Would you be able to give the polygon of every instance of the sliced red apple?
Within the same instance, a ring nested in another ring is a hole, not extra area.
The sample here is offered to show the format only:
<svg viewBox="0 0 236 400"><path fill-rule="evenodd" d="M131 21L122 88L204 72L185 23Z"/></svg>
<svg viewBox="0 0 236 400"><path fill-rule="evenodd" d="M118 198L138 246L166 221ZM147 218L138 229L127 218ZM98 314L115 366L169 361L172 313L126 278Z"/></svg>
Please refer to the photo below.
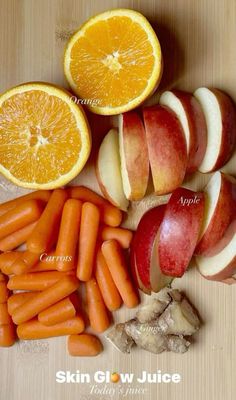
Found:
<svg viewBox="0 0 236 400"><path fill-rule="evenodd" d="M158 248L160 268L163 273L170 276L181 277L187 269L193 254L199 235L203 218L204 210L204 194L200 192L196 192L183 188L179 188L173 192L167 205L164 217L160 229L160 238Z"/></svg>
<svg viewBox="0 0 236 400"><path fill-rule="evenodd" d="M153 292L158 292L163 288L170 284L174 278L171 276L164 275L160 267L158 248L160 239L160 228L159 228L156 235L153 245L151 254L150 275L150 280L151 288Z"/></svg>
<svg viewBox="0 0 236 400"><path fill-rule="evenodd" d="M120 148L121 170L124 192L127 199L136 201L142 199L145 195L148 183L149 173L149 162L145 131L142 121L137 112L132 111L119 115L119 140Z"/></svg>
<svg viewBox="0 0 236 400"><path fill-rule="evenodd" d="M123 189L120 166L119 141L118 131L115 129L111 129L102 141L98 154L96 166L96 173L99 185L102 192L105 197L114 205L122 210L126 211L129 203L125 196Z"/></svg>
<svg viewBox="0 0 236 400"><path fill-rule="evenodd" d="M229 225L236 215L236 185L233 181L232 178L217 171L211 178L204 191L205 193L205 208L202 227L197 246L194 252L197 255L213 255L213 249L219 240L223 237L225 232Z"/></svg>
<svg viewBox="0 0 236 400"><path fill-rule="evenodd" d="M187 173L194 173L199 167L205 154L207 141L206 121L200 105L194 96L190 93L178 90L164 91L159 100L160 104L168 107L175 113L179 120L183 129L185 136L187 147L188 158Z"/></svg>
<svg viewBox="0 0 236 400"><path fill-rule="evenodd" d="M156 256L153 256L153 249L156 244L155 240L165 211L165 204L148 210L141 219L138 226L133 240L131 254L131 261L132 271L135 271L135 277L140 289L144 291L158 291L172 280L168 277L162 277L158 264Z"/></svg>
<svg viewBox="0 0 236 400"><path fill-rule="evenodd" d="M216 281L220 281L225 283L232 284L235 277L236 271L236 220L231 225L230 229L227 230L227 234L221 239L220 250L213 256L207 256L209 257L201 256L197 256L195 259L200 273L207 279ZM225 242L227 243L223 248L222 243ZM230 240L227 240L226 236L230 236Z"/></svg>
<svg viewBox="0 0 236 400"><path fill-rule="evenodd" d="M196 90L194 94L201 106L205 116L207 128L207 145L205 155L199 168L199 172L206 173L214 171L222 167L230 158L234 149L236 138L236 116L235 107L229 96L217 89L211 89L202 87Z"/></svg>
<svg viewBox="0 0 236 400"><path fill-rule="evenodd" d="M186 172L187 162L187 151L185 138L183 130L179 121L175 114L171 110L166 107L158 105L144 108L143 115L146 133L149 157L155 193L159 195L170 193L182 184Z"/></svg>

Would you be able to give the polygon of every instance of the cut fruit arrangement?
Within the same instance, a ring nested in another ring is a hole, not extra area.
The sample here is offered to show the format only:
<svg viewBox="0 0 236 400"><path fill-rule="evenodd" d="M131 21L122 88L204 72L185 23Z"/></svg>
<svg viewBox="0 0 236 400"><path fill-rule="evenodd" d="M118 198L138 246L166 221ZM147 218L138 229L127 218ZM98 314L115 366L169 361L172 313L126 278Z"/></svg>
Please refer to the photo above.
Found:
<svg viewBox="0 0 236 400"><path fill-rule="evenodd" d="M148 184L150 166L154 190L157 195L169 194L183 184L185 176L195 172L209 173L223 167L230 158L235 148L236 138L236 112L232 100L224 93L217 89L199 88L193 95L179 90L165 91L160 97L160 104L143 108L142 118L137 111L128 112L119 116L119 134L113 130L107 134L102 143L98 153L97 164L97 178L102 192L111 202L123 210L127 210L129 200L141 200L145 195ZM112 147L112 158L107 154Z"/></svg>
<svg viewBox="0 0 236 400"><path fill-rule="evenodd" d="M219 171L231 157L236 145L236 116L235 107L230 97L218 89L201 87L193 94L174 89L162 92L158 104L137 109L157 88L161 78L163 61L159 41L153 29L144 16L133 10L117 9L102 13L90 19L69 39L64 56L64 72L71 89L78 97L54 85L36 82L20 85L0 95L0 172L16 185L38 190L0 205L0 346L11 346L17 338L25 340L68 335L68 352L73 356L95 356L102 351L102 344L96 335L105 331L111 326L111 314L124 305L128 308L135 308L139 303L138 288L145 293L160 292L149 304L138 309L134 319L114 326L107 336L118 349L127 353L133 343L146 350L156 353L166 350L184 353L191 344L183 337L191 335L200 327L200 321L195 311L185 296L169 287L173 279L182 277L194 258L201 275L207 279L231 284L236 282L236 181L230 176ZM111 129L103 139L97 154L96 175L104 198L84 186L65 187L85 166L91 152L91 136L88 120L79 100L83 100L89 110L100 115L116 115L118 128ZM171 194L168 203L148 210L140 220L135 233L122 227L122 211L126 212L130 201L138 201L145 197L149 181L150 169L155 195ZM185 177L196 172L214 173L203 191L196 192L182 187ZM86 293L86 308L77 295L83 285ZM91 331L84 333L87 313ZM143 335L146 329L151 329L147 335Z"/></svg>

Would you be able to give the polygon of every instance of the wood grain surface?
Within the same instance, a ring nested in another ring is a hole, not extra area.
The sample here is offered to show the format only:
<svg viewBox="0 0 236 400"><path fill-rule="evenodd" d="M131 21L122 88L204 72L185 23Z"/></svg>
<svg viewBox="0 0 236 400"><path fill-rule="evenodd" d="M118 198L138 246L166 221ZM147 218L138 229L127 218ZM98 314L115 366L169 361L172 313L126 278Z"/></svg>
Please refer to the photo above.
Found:
<svg viewBox="0 0 236 400"><path fill-rule="evenodd" d="M130 355L121 354L102 338L105 349L101 356L92 359L68 357L66 347L66 338L62 338L31 342L23 341L8 349L0 349L0 400L100 400L116 399L179 400L234 400L236 391L235 369L236 365L236 316L235 312L236 296L236 287L205 281L193 266L183 279L176 279L173 286L183 289L199 310L203 323L202 328L194 338L194 342L188 353L181 355L170 353L155 355L137 349ZM90 16L108 9L120 7L131 8L142 12L152 23L160 39L165 61L164 74L160 89L175 87L187 90L193 90L200 86L215 86L225 90L236 100L236 53L235 49L236 37L236 0L119 0L0 0L0 92L20 83L34 80L52 82L66 87L62 63L63 54L67 38ZM116 388L114 396L105 392L100 394L92 392L92 385L75 383L65 384L56 383L55 373L59 370L79 371L92 374L98 370L114 372L133 372L136 377L144 370L153 373L157 371L182 374L181 384L124 384L123 389L138 389L140 394L130 394L125 397L117 393L119 384L96 385L101 389ZM143 202L132 204L125 225L134 228L145 210L167 199L148 195ZM115 119L90 116L95 150L103 135L111 125L116 123ZM94 152L89 164L76 181L98 190L93 167ZM25 190L17 188L1 178L0 183L0 199L3 201L25 192ZM189 188L201 188L210 177L196 174L186 184ZM132 316L135 312L123 308L115 314L115 321L122 321ZM229 164L226 170L236 174L236 155L234 161Z"/></svg>

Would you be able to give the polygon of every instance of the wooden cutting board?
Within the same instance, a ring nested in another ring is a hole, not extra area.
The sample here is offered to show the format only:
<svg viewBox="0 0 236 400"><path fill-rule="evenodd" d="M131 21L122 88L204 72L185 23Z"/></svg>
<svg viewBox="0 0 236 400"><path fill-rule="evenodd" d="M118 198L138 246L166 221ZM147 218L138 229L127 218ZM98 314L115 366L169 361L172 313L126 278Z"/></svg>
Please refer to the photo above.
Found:
<svg viewBox="0 0 236 400"><path fill-rule="evenodd" d="M66 339L62 338L31 342L22 341L9 349L0 349L0 400L7 400L90 400L126 399L169 400L230 400L235 398L236 386L235 372L236 362L236 343L235 339L236 323L235 309L236 299L236 288L204 280L193 266L183 279L176 279L173 286L183 289L198 309L203 321L203 327L194 338L194 342L188 353L181 355L170 353L155 355L137 349L130 355L121 354L116 350L102 337L105 349L101 356L91 359L69 357L66 350ZM225 90L236 100L236 82L235 78L236 58L235 46L236 38L236 0L144 0L140 1L124 0L0 0L0 92L20 83L34 80L51 82L67 87L63 74L62 59L66 41L82 22L92 15L112 8L123 7L136 9L146 15L153 25L160 39L164 55L165 67L161 89L175 87L191 91L200 86L216 86ZM95 384L100 393L95 390L92 383L56 383L56 374L59 370L75 372L90 373L92 377L96 370L115 372L134 373L134 382L130 384ZM132 203L125 225L134 228L145 210L166 200L150 195L140 203ZM154 374L157 370L170 373L180 373L181 383L150 383L142 384L135 381L143 370ZM95 149L110 126L116 123L115 119L104 119L95 116L90 117ZM1 177L0 182L0 200L3 201L27 192L10 184ZM93 168L93 154L89 164L75 183L82 183L98 191ZM202 187L210 177L196 174L185 185L196 189ZM116 321L122 321L132 316L134 312L123 308L114 315ZM230 172L236 174L236 159L226 169ZM130 389L131 393L125 396L118 391ZM115 393L107 392L112 389Z"/></svg>

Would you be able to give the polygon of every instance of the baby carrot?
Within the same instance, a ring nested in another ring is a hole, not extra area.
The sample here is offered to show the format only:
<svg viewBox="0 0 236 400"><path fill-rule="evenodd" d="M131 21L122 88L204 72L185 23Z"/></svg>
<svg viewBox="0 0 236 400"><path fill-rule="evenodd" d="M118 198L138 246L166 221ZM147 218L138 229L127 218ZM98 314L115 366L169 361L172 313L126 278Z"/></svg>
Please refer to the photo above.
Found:
<svg viewBox="0 0 236 400"><path fill-rule="evenodd" d="M105 226L101 229L101 237L103 241L109 240L111 239L115 239L123 248L128 249L130 246L133 234L131 230L121 228Z"/></svg>
<svg viewBox="0 0 236 400"><path fill-rule="evenodd" d="M27 201L32 199L41 200L41 201L46 203L49 199L51 194L51 191L47 190L39 190L41 191L36 191L29 193L25 195L6 202L1 204L0 205L0 216L16 207L21 204Z"/></svg>
<svg viewBox="0 0 236 400"><path fill-rule="evenodd" d="M37 221L36 221L16 231L0 240L0 250L4 252L12 250L16 248L25 242L28 238L32 232L34 228L37 223Z"/></svg>
<svg viewBox="0 0 236 400"><path fill-rule="evenodd" d="M64 277L71 274L71 272L46 271L47 272L40 272L28 273L17 276L13 276L9 278L8 285L8 290L22 290L41 291L53 285L58 281Z"/></svg>
<svg viewBox="0 0 236 400"><path fill-rule="evenodd" d="M0 269L5 275L9 275L12 274L12 270L11 268L13 264L22 254L22 252L18 251L11 251L13 252L8 252L0 254Z"/></svg>
<svg viewBox="0 0 236 400"><path fill-rule="evenodd" d="M22 252L22 253L21 257L17 258L15 262L13 263L11 267L12 273L16 275L20 275L27 272L35 265L36 265L39 260L39 254L33 253L27 250L27 251Z"/></svg>
<svg viewBox="0 0 236 400"><path fill-rule="evenodd" d="M102 253L100 249L99 249L97 254L96 261L95 272L95 276L103 298L105 304L107 308L111 311L117 310L121 305L122 301L119 293L115 285Z"/></svg>
<svg viewBox="0 0 236 400"><path fill-rule="evenodd" d="M47 326L55 325L56 324L67 320L74 317L76 314L76 310L74 306L69 297L68 297L51 306L38 314L38 320L43 324Z"/></svg>
<svg viewBox="0 0 236 400"><path fill-rule="evenodd" d="M27 301L35 296L37 292L22 292L20 293L16 293L10 296L7 301L7 305L8 313L11 315L16 309Z"/></svg>
<svg viewBox="0 0 236 400"><path fill-rule="evenodd" d="M95 356L102 352L103 348L102 344L99 339L95 336L90 334L82 334L78 335L71 335L68 337L67 348L68 346L68 351L71 356Z"/></svg>
<svg viewBox="0 0 236 400"><path fill-rule="evenodd" d="M43 203L38 200L29 200L20 204L15 208L0 216L0 239L9 235L18 230L39 219L43 209Z"/></svg>
<svg viewBox="0 0 236 400"><path fill-rule="evenodd" d="M13 312L12 317L14 323L18 325L23 323L29 320L34 317L39 313L52 305L66 297L72 293L77 289L79 284L77 279L72 276L66 276L57 282L52 286L37 294L31 299L19 307Z"/></svg>
<svg viewBox="0 0 236 400"><path fill-rule="evenodd" d="M87 281L91 278L93 267L95 251L99 225L99 209L91 203L87 202L82 205L80 233L79 238L78 266L77 264L77 277L82 281Z"/></svg>
<svg viewBox="0 0 236 400"><path fill-rule="evenodd" d="M29 251L37 253L44 253L50 249L55 239L55 233L58 231L62 211L64 204L66 200L67 196L66 190L61 189L57 189L53 191L53 192L39 220L36 226L27 241L27 247Z"/></svg>
<svg viewBox="0 0 236 400"><path fill-rule="evenodd" d="M8 312L7 303L1 303L0 306L0 326L2 325L6 325L12 323L11 317L10 316Z"/></svg>
<svg viewBox="0 0 236 400"><path fill-rule="evenodd" d="M15 334L15 328L12 322L11 324L4 325L0 325L0 347L7 347L12 346L15 342L16 339Z"/></svg>
<svg viewBox="0 0 236 400"><path fill-rule="evenodd" d="M63 209L60 227L57 245L55 255L62 258L57 262L57 269L60 271L64 271L72 269L75 265L75 256L76 250L79 234L80 223L81 211L82 203L78 200L74 199L70 199L66 201ZM70 257L70 261L66 261L66 257Z"/></svg>
<svg viewBox="0 0 236 400"><path fill-rule="evenodd" d="M5 281L0 281L0 303L4 303L8 301L7 300L9 295L9 291L7 287L7 282Z"/></svg>
<svg viewBox="0 0 236 400"><path fill-rule="evenodd" d="M93 330L100 333L104 331L109 327L110 323L106 308L103 299L98 285L95 279L93 278L86 282L86 294L88 309L88 314L91 326Z"/></svg>
<svg viewBox="0 0 236 400"><path fill-rule="evenodd" d="M18 326L17 329L17 334L20 339L27 340L36 339L40 339L59 336L63 336L73 334L78 334L84 331L84 322L81 316L76 316L76 317L69 319L66 321L50 326L44 325L36 319L31 320Z"/></svg>
<svg viewBox="0 0 236 400"><path fill-rule="evenodd" d="M123 256L120 245L114 240L110 240L103 243L102 248L102 252L113 279L118 290L124 303L127 307L131 308L136 307L139 301L137 294L133 286L132 282L128 273L128 269Z"/></svg>
<svg viewBox="0 0 236 400"><path fill-rule="evenodd" d="M119 226L122 220L122 212L102 197L90 189L82 186L76 186L67 188L68 192L70 198L76 198L84 202L90 202L94 204L100 208L101 212L101 220L106 224L110 226Z"/></svg>

